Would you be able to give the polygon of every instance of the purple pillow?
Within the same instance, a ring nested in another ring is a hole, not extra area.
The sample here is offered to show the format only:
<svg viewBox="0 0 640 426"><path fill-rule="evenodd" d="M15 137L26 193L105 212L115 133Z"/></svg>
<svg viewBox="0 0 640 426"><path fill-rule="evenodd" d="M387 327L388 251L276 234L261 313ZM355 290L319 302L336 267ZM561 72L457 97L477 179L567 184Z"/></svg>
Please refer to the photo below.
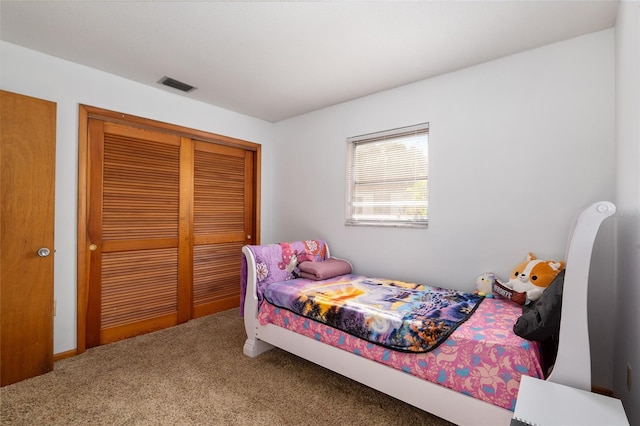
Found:
<svg viewBox="0 0 640 426"><path fill-rule="evenodd" d="M299 275L302 278L314 280L322 280L331 278L336 276L348 274L352 273L352 266L348 261L335 258L330 258L323 261L316 262L308 261L301 262L298 266L300 272Z"/></svg>

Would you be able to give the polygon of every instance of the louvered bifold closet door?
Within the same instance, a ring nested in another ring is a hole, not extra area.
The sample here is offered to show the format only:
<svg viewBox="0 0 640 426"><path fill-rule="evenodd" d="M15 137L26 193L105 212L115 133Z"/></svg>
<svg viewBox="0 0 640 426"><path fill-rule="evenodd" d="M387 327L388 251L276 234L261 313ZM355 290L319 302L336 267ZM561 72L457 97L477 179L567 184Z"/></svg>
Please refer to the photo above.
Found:
<svg viewBox="0 0 640 426"><path fill-rule="evenodd" d="M252 236L253 194L253 152L238 148L195 141L194 146L193 259L193 298L192 317L197 317L239 306L240 294L240 281L241 249L244 244L251 241Z"/></svg>
<svg viewBox="0 0 640 426"><path fill-rule="evenodd" d="M188 237L182 236L180 228L181 198L181 140L179 136L90 119L89 126L91 161L91 212L89 216L89 238L91 243L90 282L87 330L87 347L111 342L177 324L179 320L179 289L182 284L180 257L181 241Z"/></svg>

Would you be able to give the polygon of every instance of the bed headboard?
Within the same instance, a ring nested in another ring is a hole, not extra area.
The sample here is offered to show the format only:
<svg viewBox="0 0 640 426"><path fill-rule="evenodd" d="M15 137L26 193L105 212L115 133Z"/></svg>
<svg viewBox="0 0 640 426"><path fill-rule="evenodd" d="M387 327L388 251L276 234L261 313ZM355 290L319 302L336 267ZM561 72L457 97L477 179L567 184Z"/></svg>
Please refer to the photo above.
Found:
<svg viewBox="0 0 640 426"><path fill-rule="evenodd" d="M615 205L607 201L601 201L593 204L583 210L575 220L569 238L566 254L566 269L564 282L562 312L560 327L559 344L554 369L547 380L584 390L591 391L591 363L588 326L587 304L589 271L594 242L601 223L608 217L614 214L616 210Z"/></svg>

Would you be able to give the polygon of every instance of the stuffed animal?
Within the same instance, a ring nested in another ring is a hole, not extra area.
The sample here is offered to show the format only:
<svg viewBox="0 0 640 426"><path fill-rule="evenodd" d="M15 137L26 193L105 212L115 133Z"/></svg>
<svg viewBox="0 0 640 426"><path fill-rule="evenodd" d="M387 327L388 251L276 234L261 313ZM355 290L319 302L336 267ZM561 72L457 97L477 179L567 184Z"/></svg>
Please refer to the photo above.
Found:
<svg viewBox="0 0 640 426"><path fill-rule="evenodd" d="M526 293L527 300L534 301L540 298L543 292L553 281L556 277L565 267L565 263L561 261L558 262L549 260L545 261L536 258L533 253L528 253L526 261L515 267L510 276L510 280L504 285L515 292L520 293Z"/></svg>
<svg viewBox="0 0 640 426"><path fill-rule="evenodd" d="M494 273L488 272L484 273L477 277L476 282L476 289L475 293L492 299L493 295L492 290L494 281L496 280L496 276Z"/></svg>

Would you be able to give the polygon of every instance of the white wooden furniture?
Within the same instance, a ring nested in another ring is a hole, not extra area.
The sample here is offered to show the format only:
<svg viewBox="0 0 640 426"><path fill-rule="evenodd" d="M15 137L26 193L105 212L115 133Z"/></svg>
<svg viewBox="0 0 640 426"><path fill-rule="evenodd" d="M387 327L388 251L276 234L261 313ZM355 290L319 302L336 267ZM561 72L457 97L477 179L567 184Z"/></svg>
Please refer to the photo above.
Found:
<svg viewBox="0 0 640 426"><path fill-rule="evenodd" d="M275 346L364 384L419 408L457 424L490 425L509 424L513 413L508 410L454 391L437 384L422 380L403 372L271 324L261 325L258 320L258 302L255 258L248 247L244 247L243 252L247 262L247 285L244 309L245 328L248 336L243 349L246 356L254 357ZM604 201L590 205L576 218L570 236L566 256L566 267L563 298L563 309L561 321L558 357L554 370L547 380L583 389L591 389L591 372L587 314L587 291L591 254L596 235L602 221L615 213L615 207L612 203Z"/></svg>
<svg viewBox="0 0 640 426"><path fill-rule="evenodd" d="M548 381L541 380L527 376L523 376L520 385L518 397L513 417L512 425L569 426L630 426L622 404L620 400Z"/></svg>

